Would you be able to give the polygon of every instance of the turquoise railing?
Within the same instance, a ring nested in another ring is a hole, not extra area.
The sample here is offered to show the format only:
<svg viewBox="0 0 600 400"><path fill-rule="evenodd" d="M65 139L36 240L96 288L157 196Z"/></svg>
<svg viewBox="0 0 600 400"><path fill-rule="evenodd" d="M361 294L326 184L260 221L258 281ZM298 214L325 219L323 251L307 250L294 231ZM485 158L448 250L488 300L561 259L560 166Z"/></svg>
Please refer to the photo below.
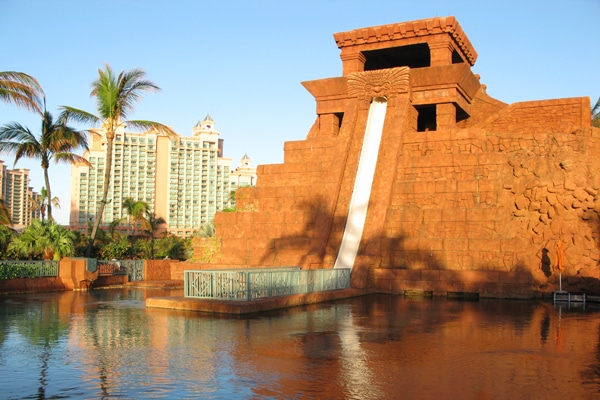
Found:
<svg viewBox="0 0 600 400"><path fill-rule="evenodd" d="M29 260L11 260L9 261L0 261L0 279L30 278L45 277L54 277L58 276L59 261Z"/></svg>
<svg viewBox="0 0 600 400"><path fill-rule="evenodd" d="M290 268L268 269L227 270L189 270L184 272L184 297L226 300L252 300L277 296L290 295L348 288L350 287L350 268L302 270L298 268Z"/></svg>
<svg viewBox="0 0 600 400"><path fill-rule="evenodd" d="M128 275L130 281L144 281L144 260L98 260L97 263L100 275L120 275L118 274Z"/></svg>

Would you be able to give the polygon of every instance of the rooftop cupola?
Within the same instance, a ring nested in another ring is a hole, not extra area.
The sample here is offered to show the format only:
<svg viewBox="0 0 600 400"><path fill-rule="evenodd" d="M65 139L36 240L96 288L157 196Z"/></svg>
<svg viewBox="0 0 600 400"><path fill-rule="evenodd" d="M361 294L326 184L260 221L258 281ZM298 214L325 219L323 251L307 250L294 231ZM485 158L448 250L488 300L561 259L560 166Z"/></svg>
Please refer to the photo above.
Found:
<svg viewBox="0 0 600 400"><path fill-rule="evenodd" d="M205 118L201 121L197 122L193 129L194 135L196 135L202 133L218 133L218 131L216 130L214 121L208 113Z"/></svg>
<svg viewBox="0 0 600 400"><path fill-rule="evenodd" d="M240 166L243 167L251 167L251 160L247 154L246 152L242 158L241 158L240 162Z"/></svg>

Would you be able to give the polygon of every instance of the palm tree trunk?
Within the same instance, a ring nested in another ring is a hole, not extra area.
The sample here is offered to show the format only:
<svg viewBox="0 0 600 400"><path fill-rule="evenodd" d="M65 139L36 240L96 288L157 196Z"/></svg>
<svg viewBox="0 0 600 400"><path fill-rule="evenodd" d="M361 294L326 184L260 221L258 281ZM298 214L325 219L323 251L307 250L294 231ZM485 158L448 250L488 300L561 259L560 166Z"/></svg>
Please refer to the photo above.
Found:
<svg viewBox="0 0 600 400"><path fill-rule="evenodd" d="M151 258L153 261L154 257L154 251L155 239L154 234L155 233L151 232Z"/></svg>
<svg viewBox="0 0 600 400"><path fill-rule="evenodd" d="M52 199L51 195L50 180L49 182L48 170L47 168L43 168L45 183L46 187L47 199L46 198L47 204L47 210L48 220L53 221L54 221L54 219L52 215L52 211L51 200Z"/></svg>
<svg viewBox="0 0 600 400"><path fill-rule="evenodd" d="M91 257L94 242L97 231L101 222L104 210L107 203L107 199L111 175L111 170L113 147L113 141L114 133L111 132L110 135L107 131L106 138L107 136L106 159L104 181L103 194L99 209L97 213L86 251L86 257Z"/></svg>

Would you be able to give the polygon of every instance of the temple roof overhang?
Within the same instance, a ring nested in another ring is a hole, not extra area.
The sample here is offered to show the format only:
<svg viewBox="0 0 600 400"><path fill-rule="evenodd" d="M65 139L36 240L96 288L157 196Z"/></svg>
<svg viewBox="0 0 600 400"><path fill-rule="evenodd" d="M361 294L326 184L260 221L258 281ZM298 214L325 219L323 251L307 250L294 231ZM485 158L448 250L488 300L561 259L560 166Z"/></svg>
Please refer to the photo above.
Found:
<svg viewBox="0 0 600 400"><path fill-rule="evenodd" d="M337 45L341 50L341 57L344 63L344 75L348 72L356 72L361 68L351 65L359 58L359 62L364 65L366 54L384 49L400 48L409 46L428 45L430 50L443 47L450 47L450 51L459 55L462 60L472 66L477 58L477 53L455 17L449 16L371 27L358 29L350 31L337 33L333 35Z"/></svg>

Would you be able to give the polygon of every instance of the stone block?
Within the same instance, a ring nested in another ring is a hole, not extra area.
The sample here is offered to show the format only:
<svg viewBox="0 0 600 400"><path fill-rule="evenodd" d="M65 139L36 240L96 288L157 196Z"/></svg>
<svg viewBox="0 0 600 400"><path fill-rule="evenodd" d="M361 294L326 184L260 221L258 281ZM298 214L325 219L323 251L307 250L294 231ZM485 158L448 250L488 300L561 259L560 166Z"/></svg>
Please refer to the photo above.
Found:
<svg viewBox="0 0 600 400"><path fill-rule="evenodd" d="M397 280L403 280L401 281L410 280L420 280L421 278L421 271L419 270L403 269L395 269L394 272L394 279Z"/></svg>
<svg viewBox="0 0 600 400"><path fill-rule="evenodd" d="M476 180L462 180L457 182L457 191L460 192L466 192L473 193L477 192L479 187L478 185L478 181Z"/></svg>
<svg viewBox="0 0 600 400"><path fill-rule="evenodd" d="M469 242L470 241L466 238L446 238L442 240L443 245L443 249L448 252L451 251L453 252L460 251L468 250Z"/></svg>
<svg viewBox="0 0 600 400"><path fill-rule="evenodd" d="M450 180L437 180L439 181L435 181L435 192L437 193L456 192L457 188L457 184L456 181Z"/></svg>
<svg viewBox="0 0 600 400"><path fill-rule="evenodd" d="M405 289L405 281L403 280L391 280L393 281L389 281L389 290L393 293L402 293Z"/></svg>
<svg viewBox="0 0 600 400"><path fill-rule="evenodd" d="M410 193L411 191L415 193L434 193L436 190L437 182L431 181L417 181L412 183L412 186L410 191L406 191L405 193Z"/></svg>
<svg viewBox="0 0 600 400"><path fill-rule="evenodd" d="M578 276L580 276L584 278L589 278L600 279L600 275L598 269L596 268L590 267L586 267L588 268L582 268L577 271Z"/></svg>
<svg viewBox="0 0 600 400"><path fill-rule="evenodd" d="M423 215L422 217L422 212L421 208L415 207L404 207L400 209L401 215L401 219L404 221L422 221Z"/></svg>
<svg viewBox="0 0 600 400"><path fill-rule="evenodd" d="M466 221L466 217L467 209L463 208L451 208L447 209L443 209L442 212L442 221Z"/></svg>
<svg viewBox="0 0 600 400"><path fill-rule="evenodd" d="M442 221L442 210L440 209L423 209L423 222L426 223L438 222Z"/></svg>
<svg viewBox="0 0 600 400"><path fill-rule="evenodd" d="M379 279L376 277L374 282L375 288L376 290L381 292L384 293L393 293L392 285L392 281L383 279Z"/></svg>
<svg viewBox="0 0 600 400"><path fill-rule="evenodd" d="M422 281L433 282L439 281L440 279L440 271L438 270L422 270L420 276Z"/></svg>
<svg viewBox="0 0 600 400"><path fill-rule="evenodd" d="M466 215L466 220L469 222L476 222L493 221L497 221L497 210L493 208L474 207L467 210Z"/></svg>
<svg viewBox="0 0 600 400"><path fill-rule="evenodd" d="M507 272L500 272L498 281L502 283L508 283L529 284L533 284L534 282L533 278L531 273L526 271L509 271Z"/></svg>
<svg viewBox="0 0 600 400"><path fill-rule="evenodd" d="M477 239L473 238L469 240L469 251L472 252L482 251L491 252L499 252L501 248L501 239Z"/></svg>
<svg viewBox="0 0 600 400"><path fill-rule="evenodd" d="M453 282L471 283L490 282L498 282L498 272L494 271L469 271L463 270L461 271L441 271L440 276L440 280L444 281Z"/></svg>
<svg viewBox="0 0 600 400"><path fill-rule="evenodd" d="M528 245L527 241L520 237L505 239L500 239L500 252L517 252L526 251Z"/></svg>
<svg viewBox="0 0 600 400"><path fill-rule="evenodd" d="M521 195L516 198L514 203L517 210L525 210L527 209L529 205L529 201L525 196Z"/></svg>

